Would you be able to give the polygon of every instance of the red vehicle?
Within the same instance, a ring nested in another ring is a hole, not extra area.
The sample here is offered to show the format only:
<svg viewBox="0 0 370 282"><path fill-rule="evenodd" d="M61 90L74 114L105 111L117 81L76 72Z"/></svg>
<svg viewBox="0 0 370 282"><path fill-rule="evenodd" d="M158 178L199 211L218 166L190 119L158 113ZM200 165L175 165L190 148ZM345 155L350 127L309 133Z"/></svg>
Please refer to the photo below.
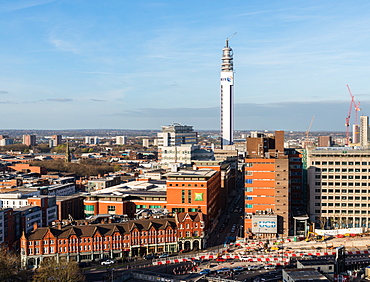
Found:
<svg viewBox="0 0 370 282"><path fill-rule="evenodd" d="M224 262L227 260L221 257L219 257L215 260L218 262Z"/></svg>

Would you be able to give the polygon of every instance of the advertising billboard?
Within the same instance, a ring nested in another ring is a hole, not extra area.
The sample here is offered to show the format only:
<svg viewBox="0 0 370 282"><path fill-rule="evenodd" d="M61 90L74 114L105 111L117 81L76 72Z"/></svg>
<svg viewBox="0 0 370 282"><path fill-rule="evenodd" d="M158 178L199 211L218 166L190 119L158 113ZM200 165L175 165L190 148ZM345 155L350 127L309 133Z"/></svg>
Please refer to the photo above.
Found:
<svg viewBox="0 0 370 282"><path fill-rule="evenodd" d="M277 215L253 215L252 218L252 232L257 234L260 233L277 233Z"/></svg>

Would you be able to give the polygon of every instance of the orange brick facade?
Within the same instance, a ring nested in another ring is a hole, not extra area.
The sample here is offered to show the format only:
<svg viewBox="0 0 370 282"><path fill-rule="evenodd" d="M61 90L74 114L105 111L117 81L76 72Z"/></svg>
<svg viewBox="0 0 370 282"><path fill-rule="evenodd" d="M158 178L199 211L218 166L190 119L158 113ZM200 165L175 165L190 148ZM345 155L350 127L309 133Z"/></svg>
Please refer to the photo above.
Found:
<svg viewBox="0 0 370 282"><path fill-rule="evenodd" d="M206 216L205 220L207 227L217 218L221 208L220 200L221 174L219 171L209 170L200 170L198 171L184 171L169 175L167 181L167 209L171 212L195 212L200 211ZM202 172L208 172L203 176ZM200 175L196 173L200 171Z"/></svg>
<svg viewBox="0 0 370 282"><path fill-rule="evenodd" d="M21 241L21 257L23 266L38 266L45 257L55 257L58 259L62 259L78 261L85 261L98 260L104 258L115 258L133 256L140 256L151 253L170 252L176 252L184 246L190 246L193 248L202 248L201 238L204 233L204 224L202 215L198 213L187 214L185 213L173 218L133 221L117 224L109 224L70 226L57 228L38 228L28 235L23 234ZM185 232L192 238L187 238L179 243L179 229L178 227L181 223L181 232ZM198 241L197 245L193 241Z"/></svg>

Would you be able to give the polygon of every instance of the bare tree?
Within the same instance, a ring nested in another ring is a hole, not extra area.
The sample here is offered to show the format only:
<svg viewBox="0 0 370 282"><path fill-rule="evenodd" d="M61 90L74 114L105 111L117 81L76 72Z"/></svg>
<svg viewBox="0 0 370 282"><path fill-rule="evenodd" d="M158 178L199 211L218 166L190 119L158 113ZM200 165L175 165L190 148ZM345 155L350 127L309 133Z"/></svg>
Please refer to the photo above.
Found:
<svg viewBox="0 0 370 282"><path fill-rule="evenodd" d="M0 249L0 281L12 282L23 281L31 281L31 274L28 270L21 269L20 257L19 256L15 254L2 249Z"/></svg>
<svg viewBox="0 0 370 282"><path fill-rule="evenodd" d="M34 276L34 280L32 281L43 282L57 281L62 282L80 282L85 281L85 276L81 272L76 262L61 261L57 262L54 257L49 259L44 259L39 268L36 272Z"/></svg>

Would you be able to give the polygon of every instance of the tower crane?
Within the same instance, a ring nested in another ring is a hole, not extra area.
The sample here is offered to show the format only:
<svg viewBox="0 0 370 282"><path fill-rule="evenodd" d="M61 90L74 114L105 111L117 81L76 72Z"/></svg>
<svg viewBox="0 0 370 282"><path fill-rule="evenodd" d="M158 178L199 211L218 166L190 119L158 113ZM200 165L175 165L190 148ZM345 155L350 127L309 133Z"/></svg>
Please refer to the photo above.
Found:
<svg viewBox="0 0 370 282"><path fill-rule="evenodd" d="M315 116L312 116L312 118L308 128L306 132L306 148L307 146L309 135L309 133L313 123Z"/></svg>
<svg viewBox="0 0 370 282"><path fill-rule="evenodd" d="M349 85L346 85L350 95L351 96L351 100L355 110L355 124L358 124L358 113L361 109L360 108L360 102L359 100L356 104L354 97L354 96L351 91Z"/></svg>
<svg viewBox="0 0 370 282"><path fill-rule="evenodd" d="M349 110L346 119L346 124L345 122L346 130L346 144L348 147L349 143L349 138L350 120L352 111L352 107L356 108L355 109L355 124L358 124L358 112L361 110L359 106L360 106L360 102L356 103L354 97L354 96L351 91L349 85L346 85L350 95L351 99Z"/></svg>

